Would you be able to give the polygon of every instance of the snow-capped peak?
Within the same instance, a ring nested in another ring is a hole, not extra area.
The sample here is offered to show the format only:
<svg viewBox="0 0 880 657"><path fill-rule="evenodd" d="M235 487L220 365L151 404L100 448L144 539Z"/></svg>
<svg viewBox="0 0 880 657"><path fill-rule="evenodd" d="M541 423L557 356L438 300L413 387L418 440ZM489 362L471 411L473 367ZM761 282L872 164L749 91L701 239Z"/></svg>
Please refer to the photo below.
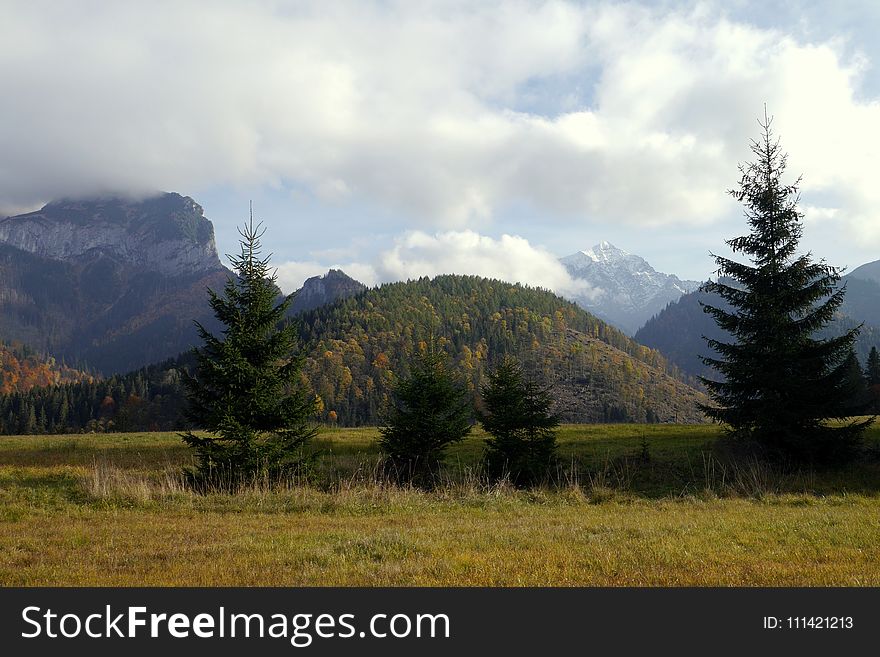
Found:
<svg viewBox="0 0 880 657"><path fill-rule="evenodd" d="M594 289L601 290L602 294L588 298L574 298L579 304L620 327L631 334L642 324L670 301L678 299L683 293L696 289L700 283L693 281L682 281L676 276L656 271L644 258L627 252L603 240L588 250L576 252L559 260L573 278L585 280Z"/></svg>
<svg viewBox="0 0 880 657"><path fill-rule="evenodd" d="M641 264L642 259L637 256L633 256L629 253L615 246L607 241L602 241L589 249L576 252L568 256L561 258L561 262L569 267L590 266L593 264L614 265L626 260L636 258Z"/></svg>
<svg viewBox="0 0 880 657"><path fill-rule="evenodd" d="M616 247L609 242L604 240L585 251L581 251L582 254L595 262L602 262L607 263L619 260L631 254Z"/></svg>

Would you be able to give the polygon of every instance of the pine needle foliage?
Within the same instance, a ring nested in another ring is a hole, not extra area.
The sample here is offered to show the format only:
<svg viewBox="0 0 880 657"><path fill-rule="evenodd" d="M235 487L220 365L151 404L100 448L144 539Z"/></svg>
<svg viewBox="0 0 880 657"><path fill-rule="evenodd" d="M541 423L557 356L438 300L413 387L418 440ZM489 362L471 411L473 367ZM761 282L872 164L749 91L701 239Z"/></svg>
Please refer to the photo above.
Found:
<svg viewBox="0 0 880 657"><path fill-rule="evenodd" d="M821 260L814 261L810 253L798 255L798 245L803 231L802 214L798 209L800 179L789 185L782 182L787 157L775 138L765 111L760 138L750 144L756 160L740 166L740 186L729 193L744 206L750 233L725 242L733 252L746 255L751 263L746 264L715 255L718 280L704 285L704 291L717 294L731 306L727 309L702 304L718 325L735 338L731 343L710 339L706 342L716 355L700 358L720 374L721 380L702 378L714 404L702 408L709 417L728 426L733 436L757 443L773 456L819 464L846 459L855 453L863 432L872 420L835 422L850 417L852 393L848 384L849 357L859 326L837 337L817 340L815 333L830 322L843 301L846 286L838 286L840 271Z"/></svg>
<svg viewBox="0 0 880 657"><path fill-rule="evenodd" d="M493 477L508 477L516 485L531 485L549 477L556 450L556 430L559 425L559 419L551 413L553 398L549 387L540 385L526 376L520 363L512 357L506 357L488 376L487 382L482 389L482 400L486 411L480 414L481 426L492 436L486 440L487 448L485 459L488 472Z"/></svg>
<svg viewBox="0 0 880 657"><path fill-rule="evenodd" d="M210 305L219 321L225 326L219 338L197 323L197 329L204 346L194 349L196 360L195 374L183 377L187 399L187 417L193 425L210 433L206 437L190 431L180 436L195 451L198 458L197 469L189 474L202 487L236 487L246 482L281 479L299 470L305 462L303 449L316 432L311 422L316 409L314 395L308 392L301 379L302 358L295 354L295 327L281 323L292 300L292 294L277 303L276 273L269 266L270 257L261 258L261 239L265 231L260 224L254 226L252 214L249 223L239 230L241 250L240 255L228 256L238 278L228 278L222 295L208 289Z"/></svg>
<svg viewBox="0 0 880 657"><path fill-rule="evenodd" d="M399 481L422 487L429 487L436 483L445 450L451 445L460 441L470 433L473 410L467 390L458 376L450 369L446 353L432 340L413 357L408 376L400 379L394 387L392 400L385 412L379 445L382 452L386 455L391 474Z"/></svg>

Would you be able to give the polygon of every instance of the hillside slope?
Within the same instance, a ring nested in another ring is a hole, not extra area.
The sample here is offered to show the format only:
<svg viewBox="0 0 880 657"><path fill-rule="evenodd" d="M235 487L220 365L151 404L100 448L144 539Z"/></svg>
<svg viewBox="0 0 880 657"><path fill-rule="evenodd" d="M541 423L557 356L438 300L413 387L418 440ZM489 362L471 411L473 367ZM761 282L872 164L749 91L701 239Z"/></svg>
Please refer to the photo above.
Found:
<svg viewBox="0 0 880 657"><path fill-rule="evenodd" d="M325 420L332 411L339 422L353 425L375 423L388 399L396 375L405 371L412 353L434 336L463 375L475 398L486 374L504 354L516 355L534 376L553 385L558 412L565 421L695 422L703 419L695 404L701 397L657 351L644 347L575 305L549 292L471 276L449 275L385 285L306 314L302 317L301 338L309 347L304 374L321 399Z"/></svg>
<svg viewBox="0 0 880 657"><path fill-rule="evenodd" d="M716 295L710 295L698 290L682 296L648 321L634 336L637 341L658 350L689 375L713 375L712 371L705 367L699 359L699 355L711 355L703 336L725 342L731 341L731 336L719 328L710 315L703 311L700 302L727 309L728 305ZM880 347L880 286L876 282L854 278L850 275L843 278L847 290L844 300L834 320L816 335L821 338L837 336L856 326L861 325L861 330L854 347L863 365L872 346Z"/></svg>

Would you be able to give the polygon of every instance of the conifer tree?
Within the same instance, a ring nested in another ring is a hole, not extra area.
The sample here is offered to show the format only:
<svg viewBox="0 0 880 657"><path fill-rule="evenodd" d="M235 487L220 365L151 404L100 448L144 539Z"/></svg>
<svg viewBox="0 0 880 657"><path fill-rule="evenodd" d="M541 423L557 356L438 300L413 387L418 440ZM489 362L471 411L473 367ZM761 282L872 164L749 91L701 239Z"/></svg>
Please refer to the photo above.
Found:
<svg viewBox="0 0 880 657"><path fill-rule="evenodd" d="M556 451L556 431L560 420L549 412L553 401L549 388L526 378L521 365L513 357L506 357L488 377L487 382L482 389L482 396L486 412L481 414L480 421L483 427L491 436L487 441L486 465L491 477L507 475L514 484L532 484L547 476Z"/></svg>
<svg viewBox="0 0 880 657"><path fill-rule="evenodd" d="M295 332L291 325L280 325L292 300L292 294L277 303L276 274L270 270L269 257L260 258L261 238L265 230L253 225L253 216L240 231L240 255L229 257L238 279L228 278L222 295L209 289L210 304L218 320L225 326L219 338L197 323L197 330L205 346L194 350L196 361L195 376L183 373L188 405L187 418L197 427L210 432L207 437L191 432L181 434L184 441L196 450L199 468L191 474L197 484L209 487L224 486L235 487L257 476L277 479L294 471L303 464L303 448L316 432L311 423L315 408L315 397L307 392L300 381L301 357L294 354Z"/></svg>
<svg viewBox="0 0 880 657"><path fill-rule="evenodd" d="M869 403L869 412L875 413L880 412L880 356L876 346L872 346L867 361L865 375L868 389Z"/></svg>
<svg viewBox="0 0 880 657"><path fill-rule="evenodd" d="M422 486L429 486L435 482L446 447L463 439L471 430L472 408L467 390L449 368L445 353L432 341L413 358L409 376L400 380L393 389L393 400L386 412L379 442L381 450L388 458L393 472L399 480Z"/></svg>
<svg viewBox="0 0 880 657"><path fill-rule="evenodd" d="M849 401L845 408L851 416L862 415L868 412L870 404L870 398L864 370L862 369L855 351L852 347L843 365L845 371L844 384L844 389L848 392Z"/></svg>
<svg viewBox="0 0 880 657"><path fill-rule="evenodd" d="M852 455L869 421L831 425L826 421L850 416L847 359L858 332L858 327L832 339L815 339L815 332L830 322L844 299L845 287L838 287L840 272L823 261L814 262L810 254L796 254L803 229L801 212L797 208L799 179L792 184L782 182L787 157L781 150L765 112L761 137L750 144L756 160L740 166L740 187L729 193L744 206L750 234L726 241L732 251L749 257L750 265L715 255L718 277L730 277L730 284L719 280L705 284L704 289L729 302L730 310L704 305L720 327L735 337L733 342L707 341L717 355L701 358L721 375L721 380L702 378L715 405L703 407L708 416L727 425L734 436L753 440L775 455L821 463Z"/></svg>
<svg viewBox="0 0 880 657"><path fill-rule="evenodd" d="M868 386L880 385L880 356L876 347L877 346L872 346L868 356L866 372L866 378Z"/></svg>

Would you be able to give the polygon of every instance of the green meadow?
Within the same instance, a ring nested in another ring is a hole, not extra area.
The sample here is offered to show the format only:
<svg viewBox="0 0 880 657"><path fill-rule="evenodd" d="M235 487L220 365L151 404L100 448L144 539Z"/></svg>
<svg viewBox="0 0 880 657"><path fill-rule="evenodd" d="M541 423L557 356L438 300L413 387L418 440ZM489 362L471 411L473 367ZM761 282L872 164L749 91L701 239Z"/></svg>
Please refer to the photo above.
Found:
<svg viewBox="0 0 880 657"><path fill-rule="evenodd" d="M642 425L570 425L560 428L560 464L547 486L526 490L484 480L479 467L484 435L476 433L450 451L441 479L431 492L391 485L379 477L376 429L324 429L315 443L314 467L304 478L271 488L258 481L238 493L195 494L182 484L181 469L192 462L191 454L174 433L106 434L0 437L0 584L8 586L100 585L443 586L737 585L880 586L880 429L869 431L867 456L859 463L840 470L775 469L753 460L733 457L714 426Z"/></svg>

